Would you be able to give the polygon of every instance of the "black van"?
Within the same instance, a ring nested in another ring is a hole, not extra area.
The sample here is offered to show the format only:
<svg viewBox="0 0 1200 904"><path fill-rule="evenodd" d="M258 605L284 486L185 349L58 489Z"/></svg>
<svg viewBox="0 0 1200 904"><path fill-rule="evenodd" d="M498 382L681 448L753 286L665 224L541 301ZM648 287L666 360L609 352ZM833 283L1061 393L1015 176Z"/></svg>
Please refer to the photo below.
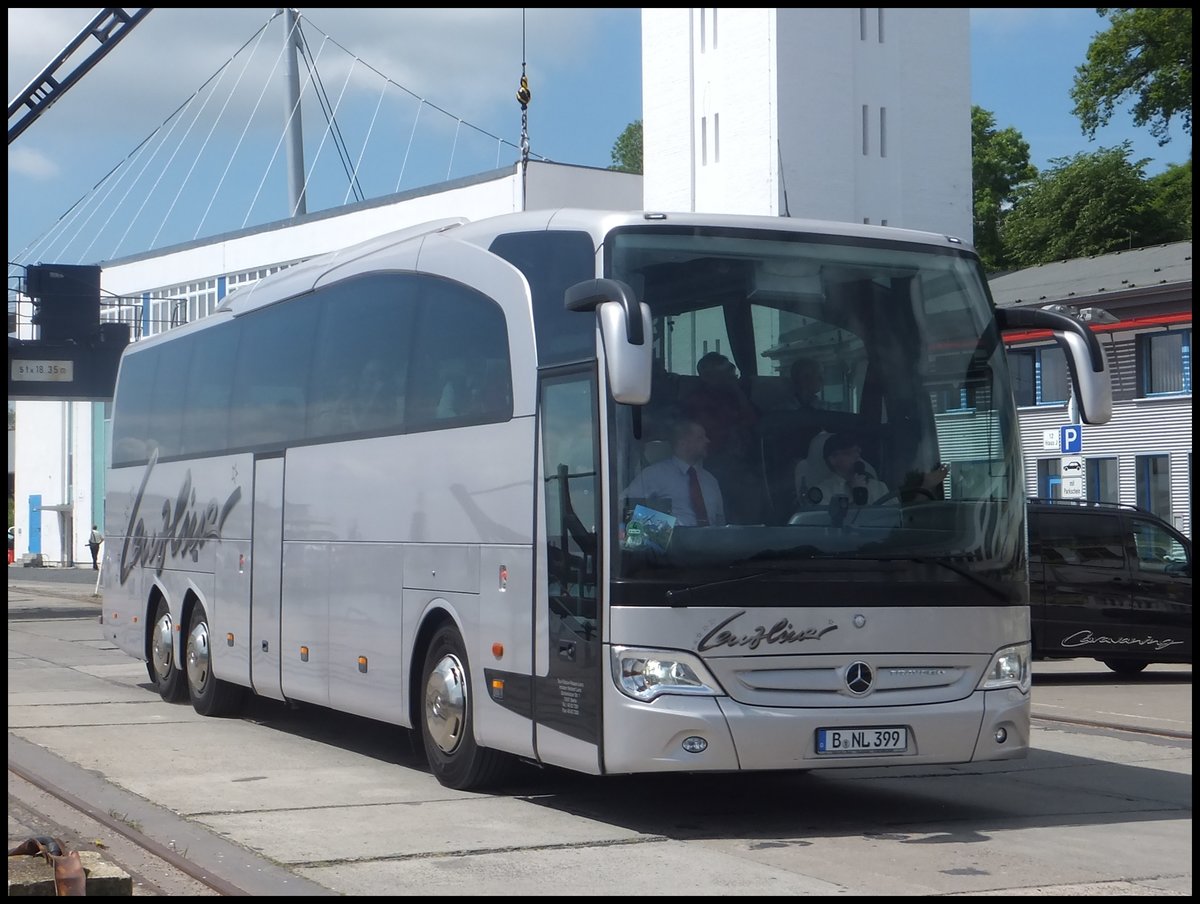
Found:
<svg viewBox="0 0 1200 904"><path fill-rule="evenodd" d="M1028 508L1033 650L1034 659L1095 658L1120 675L1133 675L1152 663L1192 663L1192 553L1190 540L1155 515L1130 505L1059 499L1030 499Z"/></svg>

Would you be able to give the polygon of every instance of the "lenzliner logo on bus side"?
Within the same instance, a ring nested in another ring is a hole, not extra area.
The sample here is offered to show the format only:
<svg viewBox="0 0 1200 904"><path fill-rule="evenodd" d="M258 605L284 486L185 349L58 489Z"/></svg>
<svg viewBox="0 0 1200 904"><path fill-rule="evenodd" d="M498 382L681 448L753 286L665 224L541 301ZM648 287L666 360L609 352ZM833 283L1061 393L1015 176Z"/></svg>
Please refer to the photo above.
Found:
<svg viewBox="0 0 1200 904"><path fill-rule="evenodd" d="M120 583L124 584L134 569L140 565L153 565L157 574L161 574L169 551L171 557L191 555L193 561L198 561L198 553L209 540L220 539L224 523L241 496L241 487L236 487L222 506L214 496L202 510L196 508L196 495L192 485L191 470L187 471L174 503L168 498L163 501L161 525L157 533L149 534L140 514L140 507L150 475L157 462L158 454L156 449L150 459L135 497L121 552L119 576Z"/></svg>
<svg viewBox="0 0 1200 904"><path fill-rule="evenodd" d="M700 640L697 650L701 652L721 646L735 647L746 646L753 650L758 648L761 644L788 644L817 639L838 627L835 623L822 628L813 627L798 629L786 618L781 619L769 628L763 625L755 627L747 633L739 635L726 629L733 622L745 614L744 610L735 614L717 625Z"/></svg>

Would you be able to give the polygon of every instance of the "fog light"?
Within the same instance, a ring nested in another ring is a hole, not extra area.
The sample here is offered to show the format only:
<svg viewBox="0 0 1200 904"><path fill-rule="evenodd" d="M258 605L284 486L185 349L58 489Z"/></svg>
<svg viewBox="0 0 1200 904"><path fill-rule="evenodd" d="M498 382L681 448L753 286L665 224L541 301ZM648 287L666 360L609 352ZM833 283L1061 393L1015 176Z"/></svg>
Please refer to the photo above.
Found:
<svg viewBox="0 0 1200 904"><path fill-rule="evenodd" d="M691 736L684 739L681 745L686 752L691 753L701 753L705 751L708 745L707 741L703 737Z"/></svg>
<svg viewBox="0 0 1200 904"><path fill-rule="evenodd" d="M1003 726L996 729L994 736L996 741L996 742L1002 744L1007 740L1007 731Z"/></svg>

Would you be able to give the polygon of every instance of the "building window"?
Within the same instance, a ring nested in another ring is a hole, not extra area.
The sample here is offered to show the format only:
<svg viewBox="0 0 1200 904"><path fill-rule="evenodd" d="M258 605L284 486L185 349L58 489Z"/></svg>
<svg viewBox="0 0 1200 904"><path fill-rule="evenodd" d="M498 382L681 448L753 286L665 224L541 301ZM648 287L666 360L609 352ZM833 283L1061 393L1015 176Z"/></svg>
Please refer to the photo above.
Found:
<svg viewBox="0 0 1200 904"><path fill-rule="evenodd" d="M1064 403L1069 397L1069 384L1066 360L1062 349L1055 345L1038 348L1009 350L1009 359L1013 377L1014 392L1018 406L1029 406Z"/></svg>
<svg viewBox="0 0 1200 904"><path fill-rule="evenodd" d="M1115 503L1119 501L1119 460L1115 458L1095 458L1087 460L1086 487L1087 500L1094 501Z"/></svg>
<svg viewBox="0 0 1200 904"><path fill-rule="evenodd" d="M884 8L877 8L878 41L880 44L884 42Z"/></svg>
<svg viewBox="0 0 1200 904"><path fill-rule="evenodd" d="M860 40L864 41L867 40L867 8L860 8Z"/></svg>
<svg viewBox="0 0 1200 904"><path fill-rule="evenodd" d="M1057 457L1037 460L1037 488L1036 495L1041 498L1061 498L1061 460Z"/></svg>
<svg viewBox="0 0 1200 904"><path fill-rule="evenodd" d="M711 11L712 17L711 40L711 45L714 50L717 49L718 44L717 25L717 8L712 8Z"/></svg>
<svg viewBox="0 0 1200 904"><path fill-rule="evenodd" d="M869 110L867 105L862 105L862 155L865 156L869 155Z"/></svg>
<svg viewBox="0 0 1200 904"><path fill-rule="evenodd" d="M1140 396L1191 393L1190 329L1140 334L1137 338L1139 385Z"/></svg>
<svg viewBox="0 0 1200 904"><path fill-rule="evenodd" d="M702 157L701 162L702 166L707 165L707 117L701 117L701 153Z"/></svg>
<svg viewBox="0 0 1200 904"><path fill-rule="evenodd" d="M1169 458L1166 454L1138 456L1136 462L1136 481L1137 505L1157 515L1169 523L1171 522L1171 508L1169 462Z"/></svg>
<svg viewBox="0 0 1200 904"><path fill-rule="evenodd" d="M881 158L887 156L886 143L887 136L886 127L886 108L881 106L879 116L879 136L880 154Z"/></svg>
<svg viewBox="0 0 1200 904"><path fill-rule="evenodd" d="M976 407L974 387L964 386L960 387L936 391L930 394L935 413L941 413L972 410Z"/></svg>

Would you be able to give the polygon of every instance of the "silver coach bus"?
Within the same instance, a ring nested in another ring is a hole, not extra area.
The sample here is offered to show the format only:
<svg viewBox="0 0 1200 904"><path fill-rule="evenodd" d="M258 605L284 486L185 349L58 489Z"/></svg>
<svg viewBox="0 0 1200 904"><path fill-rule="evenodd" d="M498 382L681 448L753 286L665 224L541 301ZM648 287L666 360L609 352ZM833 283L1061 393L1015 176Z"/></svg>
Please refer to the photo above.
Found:
<svg viewBox="0 0 1200 904"><path fill-rule="evenodd" d="M1078 321L1044 311L995 311L976 254L953 237L892 229L779 218L561 210L427 224L300 264L232 294L212 316L130 346L121 364L114 405L102 575L104 635L141 661L164 700L189 700L202 715L231 714L247 693L353 713L419 731L433 774L451 788L484 788L520 759L596 774L800 769L958 763L1024 756L1029 737L1030 633L1024 485L1003 329L1049 329L1066 351L1083 420L1100 424L1109 416L1108 374L1098 342ZM653 489L650 468L679 460L681 425L702 424L711 517L697 519L691 502ZM834 485L825 443L856 453L855 481L880 487L868 501ZM708 365L716 363L725 399L738 397L736 421L720 424ZM814 374L798 398L792 374Z"/></svg>

